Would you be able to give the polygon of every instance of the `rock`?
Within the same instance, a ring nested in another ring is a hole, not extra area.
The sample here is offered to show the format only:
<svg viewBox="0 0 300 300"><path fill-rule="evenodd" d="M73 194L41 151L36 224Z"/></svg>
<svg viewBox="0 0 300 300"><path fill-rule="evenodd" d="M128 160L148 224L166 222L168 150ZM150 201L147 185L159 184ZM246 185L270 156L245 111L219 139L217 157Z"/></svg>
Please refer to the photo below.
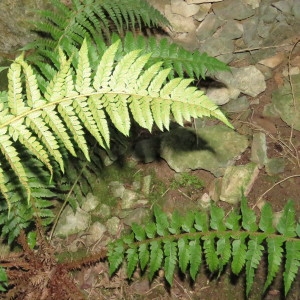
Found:
<svg viewBox="0 0 300 300"><path fill-rule="evenodd" d="M285 57L284 53L282 52L278 53L277 54L262 60L257 63L259 63L263 65L273 69L274 68L280 65L283 61Z"/></svg>
<svg viewBox="0 0 300 300"><path fill-rule="evenodd" d="M273 157L275 158L271 158L266 162L265 169L268 175L271 176L279 174L284 172L285 167L286 163L285 159L280 157Z"/></svg>
<svg viewBox="0 0 300 300"><path fill-rule="evenodd" d="M94 212L95 215L102 219L108 219L111 215L111 208L106 204L101 204Z"/></svg>
<svg viewBox="0 0 300 300"><path fill-rule="evenodd" d="M291 10L295 18L295 19L299 21L300 19L300 2L298 1L293 0L295 1L293 2Z"/></svg>
<svg viewBox="0 0 300 300"><path fill-rule="evenodd" d="M139 196L139 194L131 190L126 189L123 194L122 199L121 205L122 209L128 209L133 208Z"/></svg>
<svg viewBox="0 0 300 300"><path fill-rule="evenodd" d="M290 69L286 68L284 69L282 73L283 75L283 76L287 77L289 76L298 75L300 72L300 71L299 67L291 67Z"/></svg>
<svg viewBox="0 0 300 300"><path fill-rule="evenodd" d="M211 56L216 57L220 60L226 63L229 63L233 58L234 44L233 40L221 37L212 37L204 42L199 49L201 52L205 52ZM227 72L223 72L228 74L230 74Z"/></svg>
<svg viewBox="0 0 300 300"><path fill-rule="evenodd" d="M273 7L268 4L264 5L263 4L260 8L259 17L264 23L271 24L274 22L278 14L278 10L274 7Z"/></svg>
<svg viewBox="0 0 300 300"><path fill-rule="evenodd" d="M182 0L171 0L171 7L172 13L180 15L185 17L189 17L195 15L199 10L200 9L198 5L193 4L189 4L185 2Z"/></svg>
<svg viewBox="0 0 300 300"><path fill-rule="evenodd" d="M209 87L206 93L206 94L215 104L219 105L223 105L227 103L232 99L236 99L239 96L240 92L238 89L223 87L218 88L214 87Z"/></svg>
<svg viewBox="0 0 300 300"><path fill-rule="evenodd" d="M206 17L201 23L196 30L196 35L199 41L202 41L207 39L207 38L212 36L216 31L224 22L219 19L214 13L211 13L206 16Z"/></svg>
<svg viewBox="0 0 300 300"><path fill-rule="evenodd" d="M248 146L248 141L246 137L238 134L234 130L222 125L203 127L197 131L187 128L178 128L163 135L161 145L161 157L166 160L166 161L171 168L177 172L186 172L191 170L202 169L210 171L217 177L223 175L226 167L233 164L237 158Z"/></svg>
<svg viewBox="0 0 300 300"><path fill-rule="evenodd" d="M266 136L263 132L253 133L253 137L251 149L251 161L257 163L260 168L264 166L268 159L267 156L267 151Z"/></svg>
<svg viewBox="0 0 300 300"><path fill-rule="evenodd" d="M199 4L206 3L210 3L222 1L224 0L187 0L185 1L189 4Z"/></svg>
<svg viewBox="0 0 300 300"><path fill-rule="evenodd" d="M265 81L264 76L255 66L246 66L248 67L236 68L232 67L230 73L226 72L216 72L215 75L216 78L227 86L239 89L243 93L250 96L255 97L266 89L266 85Z"/></svg>
<svg viewBox="0 0 300 300"><path fill-rule="evenodd" d="M152 176L151 175L147 175L143 177L143 183L141 192L145 195L149 195L150 193L151 184L152 180Z"/></svg>
<svg viewBox="0 0 300 300"><path fill-rule="evenodd" d="M249 5L249 7L250 5L252 9L258 8L260 5L261 0L242 0L244 3Z"/></svg>
<svg viewBox="0 0 300 300"><path fill-rule="evenodd" d="M16 50L30 42L32 42L37 36L32 30L32 22L40 20L40 15L36 13L36 10L42 10L49 9L50 0L41 1L33 0L14 1L8 0L0 0L0 30L1 34L0 45L0 53L11 53Z"/></svg>
<svg viewBox="0 0 300 300"><path fill-rule="evenodd" d="M117 217L113 217L106 221L106 226L108 233L114 236L118 234L121 230L121 222L119 218Z"/></svg>
<svg viewBox="0 0 300 300"><path fill-rule="evenodd" d="M207 4L205 4L199 5L199 11L193 16L194 18L195 19L200 22L204 20L204 19L207 15L211 8L211 4L209 3Z"/></svg>
<svg viewBox="0 0 300 300"><path fill-rule="evenodd" d="M211 197L208 195L210 194L204 193L201 197L197 202L200 206L201 208L205 210L209 208L211 204Z"/></svg>
<svg viewBox="0 0 300 300"><path fill-rule="evenodd" d="M75 214L70 206L67 206L64 210L60 217L55 230L54 235L63 237L84 231L87 229L91 221L91 216L86 212L80 208L78 207Z"/></svg>
<svg viewBox="0 0 300 300"><path fill-rule="evenodd" d="M254 15L255 11L245 4L240 0L229 0L220 2L214 4L213 9L214 13L221 19L226 20L233 20L231 19L239 20L243 20L249 18Z"/></svg>
<svg viewBox="0 0 300 300"><path fill-rule="evenodd" d="M240 202L242 195L242 191L246 197L251 189L259 173L259 167L254 163L248 163L250 164L235 166L229 166L226 170L224 176L222 180L222 185L220 197L220 200L232 204L236 204Z"/></svg>
<svg viewBox="0 0 300 300"><path fill-rule="evenodd" d="M113 196L114 197L118 198L122 198L125 190L125 188L123 184L124 183L122 183L118 181L112 181L114 182L110 182L109 185L110 190Z"/></svg>
<svg viewBox="0 0 300 300"><path fill-rule="evenodd" d="M90 246L95 243L99 240L101 240L102 237L106 231L107 230L105 226L99 222L96 222L92 224L88 230L87 233L86 241L88 246Z"/></svg>
<svg viewBox="0 0 300 300"><path fill-rule="evenodd" d="M293 125L293 129L300 130L300 74L291 76L292 81L294 90L295 106L294 104L294 100L291 94L291 88L289 83L285 84L284 86L276 91L272 95L272 101L274 108L284 122L286 122L289 126Z"/></svg>
<svg viewBox="0 0 300 300"><path fill-rule="evenodd" d="M259 46L261 39L258 35L258 25L260 20L259 19L256 15L255 17L251 18L248 19L243 22L243 40L247 48L255 47Z"/></svg>
<svg viewBox="0 0 300 300"><path fill-rule="evenodd" d="M287 15L291 14L291 10L292 8L291 3L290 1L282 0L283 1L279 1L272 4L272 6L273 6L280 10L282 13Z"/></svg>
<svg viewBox="0 0 300 300"><path fill-rule="evenodd" d="M147 208L139 207L141 208L136 208L136 209L130 212L129 213L123 220L123 223L131 227L132 223L143 224L145 220L149 215L149 210L145 209Z"/></svg>
<svg viewBox="0 0 300 300"><path fill-rule="evenodd" d="M172 13L171 6L172 5L166 5L165 8L165 15L166 17L169 21L172 26L172 29L176 32L192 32L196 30L196 26L192 17L187 18L177 14Z"/></svg>
<svg viewBox="0 0 300 300"><path fill-rule="evenodd" d="M84 211L89 212L95 209L99 203L99 199L96 198L92 193L88 193L86 197L83 201L83 203L82 207L81 207Z"/></svg>
<svg viewBox="0 0 300 300"><path fill-rule="evenodd" d="M230 100L228 103L223 106L222 105L222 110L223 109L228 112L240 112L244 111L248 109L250 105L248 100L246 96L242 96L237 99Z"/></svg>
<svg viewBox="0 0 300 300"><path fill-rule="evenodd" d="M243 36L243 25L238 22L233 20L230 20L226 22L222 27L215 35L215 37L222 37L228 39L237 39Z"/></svg>

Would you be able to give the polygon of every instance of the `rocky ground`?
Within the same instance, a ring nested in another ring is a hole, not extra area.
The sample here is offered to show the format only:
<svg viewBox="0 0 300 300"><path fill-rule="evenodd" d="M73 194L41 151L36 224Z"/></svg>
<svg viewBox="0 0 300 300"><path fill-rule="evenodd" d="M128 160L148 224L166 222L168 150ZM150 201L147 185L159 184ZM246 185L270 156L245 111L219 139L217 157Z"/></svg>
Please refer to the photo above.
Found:
<svg viewBox="0 0 300 300"><path fill-rule="evenodd" d="M201 81L197 83L226 113L236 130L231 130L213 120L194 120L183 128L173 127L170 132L150 134L140 131L133 147L124 157L126 167L118 168L118 164L110 165L94 190L87 197L75 216L69 207L65 210L57 225L53 240L57 252L65 253L72 258L84 249L91 253L107 245L109 241L120 236L122 230L133 222L140 222L148 218L152 205L158 202L167 213L174 210L205 209L212 200L227 210L239 203L241 196L241 185L243 185L251 207L258 212L264 202L270 202L275 212L280 212L288 199L294 199L297 212L300 216L299 188L300 176L300 161L299 157L300 139L300 2L296 0L275 1L271 0L225 0L221 1L189 0L148 0L164 13L173 26L166 29L172 40L191 50L205 52L229 64L232 68L231 73L214 73L208 83ZM176 275L172 289L166 289L163 279L158 276L151 285L137 274L132 282L126 281L122 270L112 279L108 279L106 263L99 263L74 274L75 281L90 299L244 299L244 278L230 278L230 269L219 279L212 279L205 273L204 266L194 285ZM250 299L261 299L260 293L265 276L264 265L260 265ZM263 299L282 299L279 277ZM300 299L299 275L287 299ZM0 52L9 57L7 42Z"/></svg>

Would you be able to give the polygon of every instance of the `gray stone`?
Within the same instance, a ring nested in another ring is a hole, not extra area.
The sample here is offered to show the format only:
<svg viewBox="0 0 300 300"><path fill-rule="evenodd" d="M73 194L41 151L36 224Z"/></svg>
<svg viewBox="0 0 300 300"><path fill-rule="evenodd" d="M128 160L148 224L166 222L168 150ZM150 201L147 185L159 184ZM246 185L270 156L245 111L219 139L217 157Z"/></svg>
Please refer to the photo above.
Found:
<svg viewBox="0 0 300 300"><path fill-rule="evenodd" d="M286 0L281 0L283 1L279 1L272 4L272 6L273 6L280 10L283 14L287 15L291 14L291 8L292 10L291 2Z"/></svg>
<svg viewBox="0 0 300 300"><path fill-rule="evenodd" d="M299 21L300 19L300 2L295 0L293 3L292 8L292 10L291 8L293 14L295 18L295 19Z"/></svg>
<svg viewBox="0 0 300 300"><path fill-rule="evenodd" d="M286 22L282 21L283 22L275 23L273 27L269 34L269 37L265 40L265 44L269 45L271 44L278 43L287 39L291 37L295 34L296 34L296 27L293 27L287 24Z"/></svg>
<svg viewBox="0 0 300 300"><path fill-rule="evenodd" d="M82 207L81 207L84 211L89 212L95 209L99 203L99 199L96 198L92 193L88 193L86 197L83 201L83 203Z"/></svg>
<svg viewBox="0 0 300 300"><path fill-rule="evenodd" d="M131 190L128 190L126 189L123 194L122 199L121 205L122 209L128 209L133 208L139 196L139 194Z"/></svg>
<svg viewBox="0 0 300 300"><path fill-rule="evenodd" d="M257 29L259 22L259 18L256 16L248 19L243 22L243 30L244 34L243 35L243 39L245 44L248 48L255 47L259 46L261 39L258 35Z"/></svg>
<svg viewBox="0 0 300 300"><path fill-rule="evenodd" d="M221 37L212 37L204 42L199 49L201 53L202 52L206 52L209 55L215 57L216 57L220 60L226 63L229 63L233 58L234 44L233 40ZM227 71L226 74L228 74Z"/></svg>
<svg viewBox="0 0 300 300"><path fill-rule="evenodd" d="M233 20L231 19L239 20L243 20L248 18L254 15L255 11L245 4L240 0L226 0L228 1L224 1L214 4L213 9L214 13L221 19L226 20Z"/></svg>
<svg viewBox="0 0 300 300"><path fill-rule="evenodd" d="M253 137L251 149L251 161L256 163L258 164L260 168L264 166L268 159L267 156L267 150L266 137L265 133L261 132L259 132L253 134Z"/></svg>
<svg viewBox="0 0 300 300"><path fill-rule="evenodd" d="M220 37L222 37L228 39L237 39L243 36L243 25L238 22L233 20L230 20L224 24L220 30L219 29L215 36Z"/></svg>
<svg viewBox="0 0 300 300"><path fill-rule="evenodd" d="M229 166L226 170L224 176L222 180L222 185L220 199L221 200L231 204L236 204L240 202L243 193L247 196L251 189L259 173L259 167L254 163L248 163L250 164L235 166Z"/></svg>
<svg viewBox="0 0 300 300"><path fill-rule="evenodd" d="M117 217L113 217L106 221L106 226L108 233L114 236L118 234L120 232L121 228L121 222L119 218Z"/></svg>
<svg viewBox="0 0 300 300"><path fill-rule="evenodd" d="M223 87L218 88L214 87L209 87L206 93L206 94L215 104L219 105L223 105L227 103L232 99L236 99L239 96L240 92L238 89Z"/></svg>
<svg viewBox="0 0 300 300"><path fill-rule="evenodd" d="M1 34L0 45L0 53L11 53L16 50L30 42L31 42L38 36L29 29L32 29L32 24L31 22L40 20L40 15L36 13L36 10L42 10L49 9L50 5L49 6L50 0L24 0L22 1L18 0L14 1L10 0L0 0L0 30Z"/></svg>
<svg viewBox="0 0 300 300"><path fill-rule="evenodd" d="M88 230L87 233L86 241L88 246L89 246L95 243L101 239L106 231L107 230L105 226L99 222L96 222L92 224Z"/></svg>
<svg viewBox="0 0 300 300"><path fill-rule="evenodd" d="M166 17L169 21L172 26L172 29L176 32L192 32L196 30L196 26L192 17L187 18L177 14L172 13L171 6L172 5L166 5L165 8L165 15Z"/></svg>
<svg viewBox="0 0 300 300"><path fill-rule="evenodd" d="M212 200L209 194L205 193L201 196L201 198L197 200L197 205L198 203L202 210L203 208L204 210L209 209L209 208L211 204L211 200Z"/></svg>
<svg viewBox="0 0 300 300"><path fill-rule="evenodd" d="M196 30L196 35L199 41L202 41L207 39L207 38L212 36L216 31L224 22L219 19L214 13L211 13L206 16L206 17L201 23Z"/></svg>
<svg viewBox="0 0 300 300"><path fill-rule="evenodd" d="M224 0L186 0L187 3L192 4L196 4L209 3L222 1Z"/></svg>
<svg viewBox="0 0 300 300"><path fill-rule="evenodd" d="M111 208L106 204L101 204L94 212L94 214L98 216L99 218L104 219L108 219L111 215Z"/></svg>
<svg viewBox="0 0 300 300"><path fill-rule="evenodd" d="M258 25L257 29L257 33L260 37L265 38L267 38L269 35L269 33L271 29L272 25L270 24L266 24L261 20Z"/></svg>
<svg viewBox="0 0 300 300"><path fill-rule="evenodd" d="M261 0L242 0L244 3L249 5L249 7L250 5L252 9L258 8L260 6Z"/></svg>
<svg viewBox="0 0 300 300"><path fill-rule="evenodd" d="M196 131L189 128L178 128L167 133L165 133L162 139L161 150L161 157L166 160L169 166L177 172L186 172L191 170L202 169L210 171L217 177L223 175L226 167L233 164L239 156L248 146L248 141L246 137L238 134L234 130L222 125L218 125L214 126L204 127Z"/></svg>
<svg viewBox="0 0 300 300"><path fill-rule="evenodd" d="M199 10L199 6L194 4L188 4L182 0L171 0L171 9L173 13L186 17L189 17L195 15Z"/></svg>
<svg viewBox="0 0 300 300"><path fill-rule="evenodd" d="M152 176L151 175L147 175L143 177L143 181L142 190L141 190L144 195L149 195L150 193L151 184L152 180Z"/></svg>
<svg viewBox="0 0 300 300"><path fill-rule="evenodd" d="M230 102L229 102L223 106L222 105L222 109L223 109L228 112L240 112L244 111L248 109L250 105L248 100L246 96L242 96L237 99L230 100Z"/></svg>
<svg viewBox="0 0 300 300"><path fill-rule="evenodd" d="M285 159L280 157L276 157L274 158L270 158L267 162L265 166L265 169L268 175L271 176L279 174L284 172L285 167L286 163Z"/></svg>
<svg viewBox="0 0 300 300"><path fill-rule="evenodd" d="M136 209L128 213L128 215L123 219L123 223L131 227L132 223L143 224L145 220L149 215L149 210L145 209L147 208L139 207L141 208L136 208Z"/></svg>
<svg viewBox="0 0 300 300"><path fill-rule="evenodd" d="M54 235L64 237L81 232L87 229L91 221L91 216L86 212L80 208L78 207L75 214L70 206L67 206L64 210L60 217L55 230Z"/></svg>
<svg viewBox="0 0 300 300"><path fill-rule="evenodd" d="M123 184L124 183L122 183L118 181L112 181L114 182L110 182L109 185L110 190L113 196L117 198L122 198L125 190L125 188Z"/></svg>
<svg viewBox="0 0 300 300"><path fill-rule="evenodd" d="M231 67L231 73L218 72L214 74L216 78L227 86L239 89L241 92L252 97L255 97L266 89L266 85L264 75L254 66L246 66L248 67L236 68Z"/></svg>
<svg viewBox="0 0 300 300"><path fill-rule="evenodd" d="M264 6L261 6L260 9L259 18L264 22L268 24L273 24L278 14L278 10L274 7L272 7L268 5Z"/></svg>
<svg viewBox="0 0 300 300"><path fill-rule="evenodd" d="M293 85L294 95L294 99L293 98L291 94L291 88L289 83L284 85L284 86L276 91L272 95L272 102L274 107L276 111L280 116L282 120L288 124L289 126L293 125L293 129L300 130L300 74L291 76ZM294 104L294 100L295 99L295 106Z"/></svg>
<svg viewBox="0 0 300 300"><path fill-rule="evenodd" d="M204 19L207 15L211 8L211 4L209 3L210 4L205 4L199 5L199 11L193 16L195 20L199 21L199 22L204 20Z"/></svg>

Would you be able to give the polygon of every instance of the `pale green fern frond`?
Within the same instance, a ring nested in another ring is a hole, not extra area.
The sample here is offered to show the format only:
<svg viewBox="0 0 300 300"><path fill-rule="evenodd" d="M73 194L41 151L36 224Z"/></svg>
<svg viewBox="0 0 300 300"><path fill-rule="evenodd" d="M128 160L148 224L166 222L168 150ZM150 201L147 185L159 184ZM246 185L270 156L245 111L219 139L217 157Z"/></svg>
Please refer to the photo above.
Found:
<svg viewBox="0 0 300 300"><path fill-rule="evenodd" d="M117 61L116 57L120 42L118 41L110 47L98 61L96 68L92 68L89 58L89 45L85 39L79 52L73 54L77 59L75 64L71 63L73 56L69 58L60 48L59 53L59 68L50 81L43 81L43 90L39 87L40 83L34 70L27 64L22 56L18 57L12 64L8 72L9 86L6 100L2 104L0 127L0 150L30 197L30 189L27 176L16 148L15 143L20 143L38 159L53 173L52 169L55 160L59 164L61 171L64 171L65 148L73 155L77 155L75 149L80 149L89 161L88 149L84 131L87 130L98 142L101 146L107 148L110 140L108 120L125 136L129 135L131 124L131 116L140 125L151 131L154 122L162 130L169 127L171 116L181 125L184 119L192 117L214 116L231 127L231 125L216 105L211 102L203 93L190 85L191 79L175 78L169 81L167 80L170 69L161 69L161 62L151 66L148 70L143 69L150 59L150 54L142 55L138 49L128 53L121 59Z"/></svg>
<svg viewBox="0 0 300 300"><path fill-rule="evenodd" d="M131 270L127 274L131 277L138 264L142 265L142 270L146 270L151 281L159 269L163 268L167 282L172 285L172 279L177 267L185 273L189 270L192 279L195 279L202 261L206 264L210 272L221 274L226 265L231 264L232 273L239 275L245 268L246 296L248 297L254 282L255 272L263 258L263 254L268 255L268 272L264 288L260 293L264 293L271 284L278 273L282 264L284 265L283 281L286 295L290 289L300 266L300 234L295 235L295 230L300 224L294 222L295 216L295 211L291 200L286 205L277 226L271 223L269 217L265 212L270 212L270 205L263 209L264 213L261 216L259 231L256 222L247 229L249 225L249 220L254 220L253 211L248 207L246 198L242 197L241 212L235 211L226 216L224 210L212 203L209 214L201 212L188 212L186 216L173 213L170 219L165 213L156 206L154 210L155 221L144 226L132 224L132 232L111 244L109 248L108 258L110 266L110 274L114 273L122 263L121 256ZM286 259L282 260L284 254ZM294 232L292 237L290 232Z"/></svg>

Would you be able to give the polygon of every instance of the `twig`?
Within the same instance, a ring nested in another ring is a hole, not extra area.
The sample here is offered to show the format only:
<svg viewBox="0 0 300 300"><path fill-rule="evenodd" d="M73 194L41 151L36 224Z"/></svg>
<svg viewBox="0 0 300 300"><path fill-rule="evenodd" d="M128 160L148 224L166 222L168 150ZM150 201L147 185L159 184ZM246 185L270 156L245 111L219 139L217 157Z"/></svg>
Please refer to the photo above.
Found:
<svg viewBox="0 0 300 300"><path fill-rule="evenodd" d="M258 199L255 204L252 208L252 209L256 207L258 203L262 200L262 198L276 186L289 179L296 177L300 177L300 174L295 174L297 175L292 175L287 177L283 179L278 182L277 182L270 188L263 193Z"/></svg>
<svg viewBox="0 0 300 300"><path fill-rule="evenodd" d="M296 103L294 90L294 86L292 82L291 71L291 57L293 52L297 45L300 41L300 38L293 46L289 54L288 61L288 76L291 89L291 93L293 102L293 106L295 110L296 108ZM294 128L294 121L293 119L293 124L291 125L291 129L289 142L290 144L293 148L296 154L296 158L298 166L300 166L300 164L298 152L295 146L292 141L293 132ZM294 114L294 118L296 115L297 114Z"/></svg>

